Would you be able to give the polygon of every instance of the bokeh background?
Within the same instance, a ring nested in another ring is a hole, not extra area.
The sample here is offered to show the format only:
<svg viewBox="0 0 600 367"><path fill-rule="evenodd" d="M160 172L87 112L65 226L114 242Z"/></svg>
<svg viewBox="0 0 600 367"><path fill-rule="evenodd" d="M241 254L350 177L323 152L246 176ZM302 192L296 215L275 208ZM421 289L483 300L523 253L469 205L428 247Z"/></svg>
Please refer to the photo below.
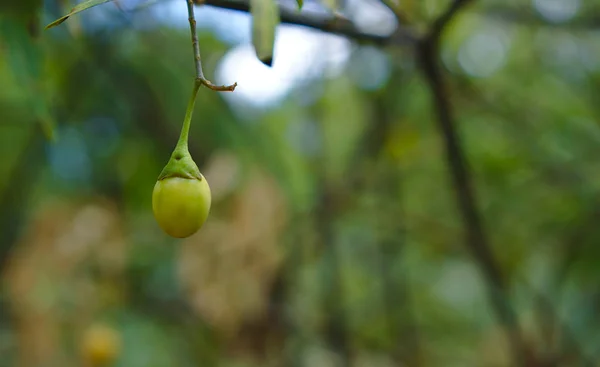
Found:
<svg viewBox="0 0 600 367"><path fill-rule="evenodd" d="M472 189L484 233L474 238L463 221L438 119L439 112L414 47L394 37L402 27L419 36L451 5L449 0L401 0L393 5L407 20L400 24L392 11L378 0L346 0L342 12L359 31L381 41L372 43L295 25L279 26L272 69L257 61L251 43L249 14L209 6L196 6L204 69L208 78L219 84L239 83L234 94L200 90L190 135L190 151L213 189L213 209L203 230L183 241L170 238L157 227L151 212L151 190L177 139L195 74L184 0L122 1L92 8L45 32L42 26L68 12L75 0L1 1L0 17L0 367L95 366L103 354L118 367L217 366L230 367L340 367L595 366L600 365L600 124L600 0L478 0L461 9L443 31L439 56L453 121L468 163ZM503 285L494 282L494 273L468 243L486 246ZM301 15L328 17L322 4L307 1ZM528 362L518 361L511 350L520 350Z"/></svg>

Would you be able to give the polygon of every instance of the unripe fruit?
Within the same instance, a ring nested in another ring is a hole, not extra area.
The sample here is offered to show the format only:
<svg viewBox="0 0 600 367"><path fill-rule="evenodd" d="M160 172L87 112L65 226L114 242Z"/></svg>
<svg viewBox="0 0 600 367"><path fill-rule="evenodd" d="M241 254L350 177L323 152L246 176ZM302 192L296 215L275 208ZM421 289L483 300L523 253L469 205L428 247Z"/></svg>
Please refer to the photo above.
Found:
<svg viewBox="0 0 600 367"><path fill-rule="evenodd" d="M189 237L200 229L206 220L210 211L211 201L211 195L210 188L205 178L200 174L199 178L168 177L158 180L155 185L153 193L153 210L155 218L162 229L172 237L181 238Z"/></svg>
<svg viewBox="0 0 600 367"><path fill-rule="evenodd" d="M115 330L110 327L105 325L98 324L90 327L85 333L82 346L82 352L86 364L94 367L107 366L114 362L120 352L121 343L119 334Z"/></svg>
<svg viewBox="0 0 600 367"><path fill-rule="evenodd" d="M209 185L190 155L188 148L188 135L197 92L202 85L201 81L197 79L189 101L178 142L167 164L160 174L154 188L152 198L152 204L154 216L160 227L169 235L176 238L187 238L199 230L207 219L211 204L211 194Z"/></svg>

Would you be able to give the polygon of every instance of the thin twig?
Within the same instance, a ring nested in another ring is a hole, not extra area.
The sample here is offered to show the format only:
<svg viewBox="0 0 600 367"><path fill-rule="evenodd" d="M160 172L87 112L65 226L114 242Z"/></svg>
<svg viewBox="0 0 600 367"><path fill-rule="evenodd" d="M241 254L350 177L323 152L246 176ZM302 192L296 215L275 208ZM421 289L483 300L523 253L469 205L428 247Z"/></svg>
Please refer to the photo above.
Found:
<svg viewBox="0 0 600 367"><path fill-rule="evenodd" d="M506 333L513 356L515 366L523 366L528 364L530 357L516 314L509 302L507 286L499 265L493 254L477 205L472 182L471 174L460 138L456 130L454 117L449 97L447 93L442 70L439 64L439 41L442 33L446 26L463 7L472 0L455 0L450 6L432 25L428 34L421 41L418 48L420 60L419 64L430 88L437 116L436 121L445 141L446 155L447 162L450 169L455 188L457 203L466 228L466 244L480 269L486 282L490 302L498 318Z"/></svg>
<svg viewBox="0 0 600 367"><path fill-rule="evenodd" d="M196 71L196 80L208 88L217 91L234 91L237 85L237 83L230 85L225 85L219 86L214 84L205 78L203 73L199 45L196 28L196 23L194 11L194 0L186 0L189 19L192 42L194 54L194 58Z"/></svg>

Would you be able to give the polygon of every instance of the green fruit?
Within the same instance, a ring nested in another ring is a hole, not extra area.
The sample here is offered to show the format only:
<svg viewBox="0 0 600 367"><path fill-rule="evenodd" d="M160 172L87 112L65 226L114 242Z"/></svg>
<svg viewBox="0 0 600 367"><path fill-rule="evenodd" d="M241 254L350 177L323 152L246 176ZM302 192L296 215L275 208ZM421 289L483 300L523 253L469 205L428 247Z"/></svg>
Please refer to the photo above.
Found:
<svg viewBox="0 0 600 367"><path fill-rule="evenodd" d="M155 185L153 193L153 210L155 218L162 229L169 235L176 238L186 238L197 232L201 228L208 216L211 204L211 195L210 188L205 178L200 173L200 178L169 177L158 180Z"/></svg>
<svg viewBox="0 0 600 367"><path fill-rule="evenodd" d="M209 185L190 155L188 148L188 135L197 92L202 85L201 80L196 80L188 105L178 142L168 162L160 174L153 190L152 203L154 216L160 227L169 235L176 238L185 238L194 234L202 227L208 216L211 204L211 194Z"/></svg>

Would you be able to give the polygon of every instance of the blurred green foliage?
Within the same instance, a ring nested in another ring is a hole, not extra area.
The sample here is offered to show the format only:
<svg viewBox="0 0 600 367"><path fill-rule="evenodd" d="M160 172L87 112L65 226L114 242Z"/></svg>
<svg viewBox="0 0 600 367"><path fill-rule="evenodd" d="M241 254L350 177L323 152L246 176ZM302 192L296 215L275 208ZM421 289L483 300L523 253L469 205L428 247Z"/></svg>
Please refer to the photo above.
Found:
<svg viewBox="0 0 600 367"><path fill-rule="evenodd" d="M109 325L119 336L120 349L113 366L133 367L196 366L513 366L505 339L488 303L486 286L464 246L464 229L457 210L429 92L408 49L354 45L341 72L300 81L281 102L259 109L206 89L200 91L190 135L190 152L213 188L214 202L209 222L197 235L182 241L164 236L152 218L151 191L176 142L194 75L188 28L166 24L150 11L133 23L137 11L102 5L102 21L79 14L53 30L37 33L32 25L46 24L70 10L70 1L0 2L0 262L3 272L0 329L0 366L84 366L81 342L92 325ZM442 52L452 102L494 252L510 284L510 301L517 313L529 348L540 360L565 357L551 366L598 365L600 340L598 310L600 186L600 135L598 107L600 59L597 25L592 16L600 10L599 1L486 1L463 10L444 33ZM215 75L220 61L234 46L221 40L216 30L207 28L199 35L206 75ZM423 29L448 6L449 1L401 1L414 29ZM369 84L387 67L384 81ZM559 18L575 5L575 12L567 20ZM385 63L375 65L373 54L382 56Z"/></svg>

